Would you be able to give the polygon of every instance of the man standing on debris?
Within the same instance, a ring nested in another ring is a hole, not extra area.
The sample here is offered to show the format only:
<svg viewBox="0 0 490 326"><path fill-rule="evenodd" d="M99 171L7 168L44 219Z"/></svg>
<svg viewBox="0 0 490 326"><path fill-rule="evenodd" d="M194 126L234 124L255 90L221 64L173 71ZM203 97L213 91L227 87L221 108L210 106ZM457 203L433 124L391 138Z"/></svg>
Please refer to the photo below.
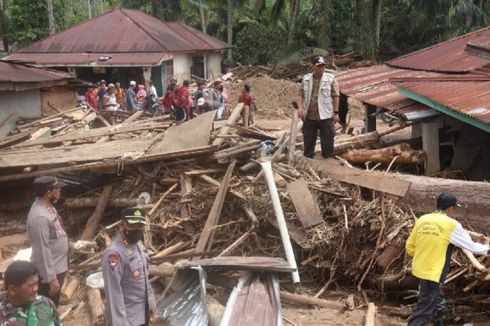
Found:
<svg viewBox="0 0 490 326"><path fill-rule="evenodd" d="M104 101L104 97L107 91L106 81L105 80L101 80L99 83L99 88L97 96L98 96L98 109L101 110L103 109Z"/></svg>
<svg viewBox="0 0 490 326"><path fill-rule="evenodd" d="M190 84L189 80L184 80L184 81L181 86L177 88L175 95L176 96L175 101L177 108L181 110L185 110L187 119L188 120L192 119L192 115L191 108L192 102L190 99L189 91L188 89Z"/></svg>
<svg viewBox="0 0 490 326"><path fill-rule="evenodd" d="M244 105L242 113L242 116L243 126L246 127L255 123L255 108L254 104L253 97L251 94L251 89L250 85L246 84L245 84L241 94L238 100L238 103L243 103Z"/></svg>
<svg viewBox="0 0 490 326"><path fill-rule="evenodd" d="M339 88L333 74L325 71L325 62L324 58L320 56L313 59L313 72L304 76L302 82L296 101L298 106L298 115L304 122L302 130L304 141L304 155L313 159L318 131L320 131L320 135L322 156L326 158L333 156L335 130L334 124L339 121L338 113L339 107Z"/></svg>
<svg viewBox="0 0 490 326"><path fill-rule="evenodd" d="M437 208L435 212L421 216L417 221L406 243L406 250L408 255L413 257L412 266L412 274L419 279L419 294L417 304L408 321L408 326L426 326L433 319L433 325L443 325L443 311L445 307L445 302L442 289L450 266L452 252L455 246L465 249L475 254L489 255L490 251L490 246L473 242L469 234L458 221L452 218L457 204L457 199L452 193L441 193L437 199Z"/></svg>
<svg viewBox="0 0 490 326"><path fill-rule="evenodd" d="M32 253L31 260L34 265L38 269L40 278L39 290L39 294L49 297L58 306L60 295L60 290L64 282L65 274L68 269L68 238L62 224L61 218L53 205L60 199L60 190L65 185L53 176L38 177L34 181L34 190L37 197L31 207L28 216L26 226L28 238L32 248Z"/></svg>
<svg viewBox="0 0 490 326"><path fill-rule="evenodd" d="M37 268L31 263L26 261L15 261L7 267L4 276L5 289L6 291L0 298L0 325L5 326L37 325L56 326L61 325L57 313L57 308L51 300L44 296L38 295L38 284L39 280Z"/></svg>
<svg viewBox="0 0 490 326"><path fill-rule="evenodd" d="M129 88L127 89L126 96L126 107L129 111L133 112L137 109L136 92L135 93L136 82L134 81L130 81Z"/></svg>
<svg viewBox="0 0 490 326"><path fill-rule="evenodd" d="M124 107L126 100L126 95L124 90L121 86L119 82L116 82L115 84L115 88L114 93L116 97L116 100L119 105L121 108Z"/></svg>
<svg viewBox="0 0 490 326"><path fill-rule="evenodd" d="M148 267L149 257L142 242L144 238L144 227L146 223L146 219L141 210L136 208L127 208L122 211L121 218L121 227L119 232L113 240L111 244L104 252L101 259L106 301L106 320L113 326L131 326L148 325L149 320L156 318L156 305L153 291L148 276Z"/></svg>

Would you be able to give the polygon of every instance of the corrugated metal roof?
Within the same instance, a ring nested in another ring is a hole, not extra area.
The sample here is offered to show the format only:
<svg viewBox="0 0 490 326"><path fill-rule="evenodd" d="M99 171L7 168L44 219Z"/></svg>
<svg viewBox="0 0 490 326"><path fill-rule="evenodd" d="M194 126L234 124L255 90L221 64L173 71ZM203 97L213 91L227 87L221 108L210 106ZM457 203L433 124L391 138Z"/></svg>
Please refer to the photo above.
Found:
<svg viewBox="0 0 490 326"><path fill-rule="evenodd" d="M164 22L137 10L121 9L111 11L39 41L27 47L8 57L7 60L18 60L26 57L31 61L42 64L41 59L47 60L46 57L37 57L42 53L50 53L56 58L60 54L64 54L107 53L111 54L122 53L156 53L165 54L188 53L207 51L218 51L229 47L226 43L183 24L178 22ZM135 64L135 58L131 57L132 62L125 62ZM30 56L26 54L36 54Z"/></svg>
<svg viewBox="0 0 490 326"><path fill-rule="evenodd" d="M171 59L174 56L162 53L61 53L57 54L47 53L17 53L10 56L5 60L14 60L24 62L50 67L71 66L75 67L86 66L104 66L108 67L113 66L121 67L134 66L154 66L159 65L163 61Z"/></svg>
<svg viewBox="0 0 490 326"><path fill-rule="evenodd" d="M72 75L63 72L51 70L35 68L19 64L2 61L0 61L0 82L37 82L54 81L68 79L75 79Z"/></svg>
<svg viewBox="0 0 490 326"><path fill-rule="evenodd" d="M396 85L413 93L426 98L456 112L469 117L486 124L490 125L490 81L471 81L466 79L462 81L435 81L427 80L404 82L396 82Z"/></svg>
<svg viewBox="0 0 490 326"><path fill-rule="evenodd" d="M430 107L416 102L399 93L396 86L391 83L389 79L396 78L416 78L420 76L429 76L436 77L444 75L437 73L428 73L395 68L384 65L379 65L370 67L357 69L339 73L336 77L339 84L340 92L345 95L356 99L364 103L388 110L399 116L405 116L410 113L426 111L433 111Z"/></svg>
<svg viewBox="0 0 490 326"><path fill-rule="evenodd" d="M467 51L467 42L482 43L487 43L490 39L490 27L467 34L461 36L411 53L386 62L386 64L394 67L430 71L454 73L461 73L473 71L490 63L490 61L481 57L473 55Z"/></svg>

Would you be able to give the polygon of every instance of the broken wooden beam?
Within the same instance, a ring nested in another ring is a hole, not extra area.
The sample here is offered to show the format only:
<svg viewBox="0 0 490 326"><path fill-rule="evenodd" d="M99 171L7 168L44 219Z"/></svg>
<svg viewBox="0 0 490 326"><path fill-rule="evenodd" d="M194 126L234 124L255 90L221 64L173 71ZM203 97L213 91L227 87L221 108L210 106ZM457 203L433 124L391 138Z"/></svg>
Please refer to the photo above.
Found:
<svg viewBox="0 0 490 326"><path fill-rule="evenodd" d="M313 306L332 309L337 310L342 310L344 306L342 303L311 297L310 296L297 294L284 291L280 291L280 295L281 299L287 301L291 303L303 305Z"/></svg>
<svg viewBox="0 0 490 326"><path fill-rule="evenodd" d="M376 163L382 163L389 164L394 161L397 164L424 165L426 155L424 151L412 149L410 145L406 143L378 149L351 149L340 155L344 159L353 164L363 164L367 162Z"/></svg>
<svg viewBox="0 0 490 326"><path fill-rule="evenodd" d="M239 103L234 109L229 117L227 121L227 125L226 125L220 129L217 135L218 136L222 136L228 134L230 127L230 125L234 125L240 118L240 115L243 109L243 103ZM216 137L212 144L212 146L218 149L221 147L225 139L225 138L220 137Z"/></svg>
<svg viewBox="0 0 490 326"><path fill-rule="evenodd" d="M229 183L237 161L232 161L228 167L227 171L221 183L220 188L216 196L212 207L208 215L207 219L196 246L197 253L206 249L209 251L211 247L214 235L214 228L218 223L220 218L221 212L228 189Z"/></svg>
<svg viewBox="0 0 490 326"><path fill-rule="evenodd" d="M287 189L289 194L297 213L299 219L304 227L310 227L322 223L323 221L320 210L317 203L314 199L313 196L304 180L297 180L287 184Z"/></svg>
<svg viewBox="0 0 490 326"><path fill-rule="evenodd" d="M104 188L100 196L99 200L95 209L93 213L90 217L87 222L84 230L81 236L81 240L92 240L97 233L98 227L108 203L113 189L112 185L108 185L104 187Z"/></svg>

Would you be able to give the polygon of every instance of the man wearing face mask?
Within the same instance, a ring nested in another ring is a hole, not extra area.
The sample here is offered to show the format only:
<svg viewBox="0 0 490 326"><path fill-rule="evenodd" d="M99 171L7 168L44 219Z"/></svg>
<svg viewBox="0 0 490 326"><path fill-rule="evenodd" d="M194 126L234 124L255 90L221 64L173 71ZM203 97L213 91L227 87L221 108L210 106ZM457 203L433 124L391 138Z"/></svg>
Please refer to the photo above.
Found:
<svg viewBox="0 0 490 326"><path fill-rule="evenodd" d="M122 211L121 218L121 228L110 245L104 252L101 260L106 300L106 320L113 326L133 326L148 325L150 320L156 318L156 305L153 290L149 281L148 272L149 257L143 243L146 219L142 210L135 208L127 208Z"/></svg>
<svg viewBox="0 0 490 326"><path fill-rule="evenodd" d="M63 284L66 271L68 270L68 237L63 227L61 218L53 205L60 199L60 193L64 183L59 181L55 176L43 176L34 179L34 189L36 198L30 209L26 223L27 235L32 248L32 252L31 261L38 270L40 278L40 282L38 291L40 295L48 297L58 306L60 295L60 290Z"/></svg>

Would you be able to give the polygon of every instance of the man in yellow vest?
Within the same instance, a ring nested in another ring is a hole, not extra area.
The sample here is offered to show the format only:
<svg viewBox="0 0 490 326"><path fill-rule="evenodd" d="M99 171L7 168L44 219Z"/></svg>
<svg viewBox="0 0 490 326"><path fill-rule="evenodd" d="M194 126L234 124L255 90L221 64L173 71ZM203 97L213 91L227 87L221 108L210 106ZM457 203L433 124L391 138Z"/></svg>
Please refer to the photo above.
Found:
<svg viewBox="0 0 490 326"><path fill-rule="evenodd" d="M450 266L451 257L454 246L469 250L475 254L488 255L490 250L489 246L473 242L469 234L458 221L452 218L457 204L457 199L452 193L441 193L437 199L437 208L435 212L421 216L417 221L406 243L407 254L413 257L412 266L412 274L419 279L419 294L417 304L408 321L409 326L427 326L433 318L433 325L443 325L444 300L441 286L443 285Z"/></svg>

